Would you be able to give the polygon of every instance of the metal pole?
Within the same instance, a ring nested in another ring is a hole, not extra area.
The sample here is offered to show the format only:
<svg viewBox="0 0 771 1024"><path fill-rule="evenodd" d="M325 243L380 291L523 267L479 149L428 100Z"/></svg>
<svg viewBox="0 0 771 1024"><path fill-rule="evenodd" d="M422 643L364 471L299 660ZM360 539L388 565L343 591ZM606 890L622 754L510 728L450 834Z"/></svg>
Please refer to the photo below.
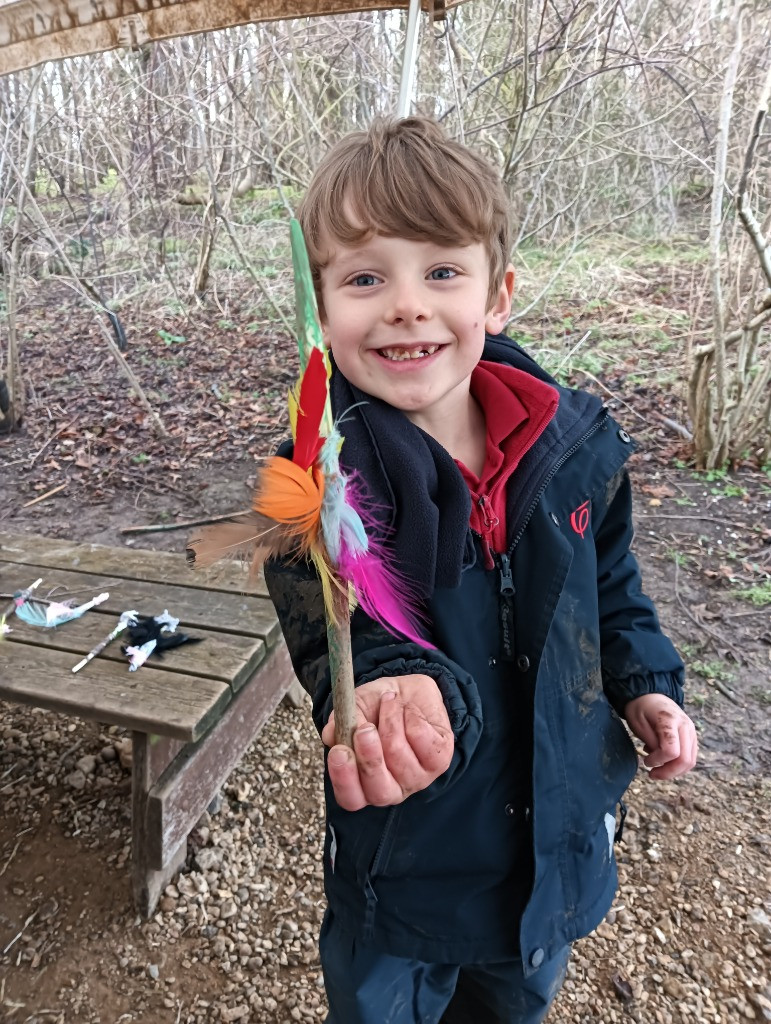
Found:
<svg viewBox="0 0 771 1024"><path fill-rule="evenodd" d="M401 75L399 96L397 108L397 117L405 117L409 115L414 85L417 52L418 32L418 24L421 4L421 0L410 0L406 35Z"/></svg>

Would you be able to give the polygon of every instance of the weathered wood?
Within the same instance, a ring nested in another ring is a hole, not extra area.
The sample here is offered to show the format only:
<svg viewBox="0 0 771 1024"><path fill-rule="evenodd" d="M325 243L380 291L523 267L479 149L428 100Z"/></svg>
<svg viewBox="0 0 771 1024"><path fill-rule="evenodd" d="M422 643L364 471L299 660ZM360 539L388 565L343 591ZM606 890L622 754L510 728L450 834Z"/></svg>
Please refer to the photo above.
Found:
<svg viewBox="0 0 771 1024"><path fill-rule="evenodd" d="M308 694L304 689L296 676L293 676L282 703L286 706L298 709L308 704L310 699Z"/></svg>
<svg viewBox="0 0 771 1024"><path fill-rule="evenodd" d="M252 581L247 571L236 562L227 562L210 570L193 570L187 566L183 549L179 553L159 552L130 548L123 549L94 544L72 542L33 535L18 535L0 530L0 561L14 562L42 568L70 569L75 571L107 575L120 579L131 579L203 589L267 596L267 590L261 573Z"/></svg>
<svg viewBox="0 0 771 1024"><path fill-rule="evenodd" d="M173 740L157 737L151 737L135 732L132 737L132 887L135 905L140 915L146 919L152 916L162 891L182 865L186 855L186 836L182 837L174 849L167 850L165 861L151 866L149 858L151 832L147 822L148 795L156 780L178 751L178 744Z"/></svg>
<svg viewBox="0 0 771 1024"><path fill-rule="evenodd" d="M276 707L295 677L286 647L283 641L270 652L261 667L259 677L236 696L217 723L197 744L186 746L149 793L147 805L148 864L156 869L165 863L192 828L226 778L238 763Z"/></svg>
<svg viewBox="0 0 771 1024"><path fill-rule="evenodd" d="M200 643L184 645L165 653L163 657L151 656L141 671L157 669L224 681L236 691L252 676L265 655L266 647L263 640L251 637L180 626L179 630L202 638ZM38 649L53 649L70 653L70 668L103 639L117 622L117 616L88 613L81 618L55 629L42 629L30 625L13 616L8 623L12 630L5 642L27 644ZM88 677L93 672L94 666L105 660L118 663L127 668L128 662L120 647L127 642L127 633L122 633L96 659L79 671L78 676Z"/></svg>
<svg viewBox="0 0 771 1024"><path fill-rule="evenodd" d="M223 682L145 667L134 673L114 662L94 660L86 673L71 674L72 658L68 653L9 642L5 640L0 655L0 698L107 723L120 725L146 733L177 737L187 741L198 740L220 715L232 696L230 688Z"/></svg>
<svg viewBox="0 0 771 1024"><path fill-rule="evenodd" d="M408 0L250 0L249 4L240 0L163 0L123 0L119 3L95 3L91 0L5 0L0 6L0 52L5 73L29 68L46 61L110 50L120 47L137 47L150 41L203 32L254 22L329 14L408 7ZM434 20L442 20L447 9L463 0L422 0L423 9L431 11Z"/></svg>
<svg viewBox="0 0 771 1024"><path fill-rule="evenodd" d="M70 597L84 600L103 591L109 592L109 599L88 615L116 615L127 609L135 609L144 614L159 614L166 608L188 628L205 628L260 637L271 643L278 639L280 630L273 606L268 599L250 595L196 589L172 584L159 585L140 580L113 577L107 574L99 575L50 568L45 571L43 584L38 589L39 596L44 597L51 588L57 588L56 597L59 601ZM0 592L13 592L25 577L18 565L0 561Z"/></svg>
<svg viewBox="0 0 771 1024"><path fill-rule="evenodd" d="M132 805L132 885L136 907L145 918L153 913L163 890L185 859L187 835L291 685L297 686L272 603L257 594L233 593L233 572L245 589L246 580L234 566L229 581L211 585L185 568L182 556L78 544L35 537L19 537L0 531L0 592L11 593L43 576L38 592L42 598L56 588L55 598L81 601L107 590L111 598L82 618L51 631L32 627L11 615L11 632L0 646L0 698L127 727L133 731ZM133 608L144 614L158 614L166 608L181 620L180 629L205 637L202 643L169 650L162 661L152 659L133 674L120 650L121 637L74 676L70 669L114 627L120 612Z"/></svg>

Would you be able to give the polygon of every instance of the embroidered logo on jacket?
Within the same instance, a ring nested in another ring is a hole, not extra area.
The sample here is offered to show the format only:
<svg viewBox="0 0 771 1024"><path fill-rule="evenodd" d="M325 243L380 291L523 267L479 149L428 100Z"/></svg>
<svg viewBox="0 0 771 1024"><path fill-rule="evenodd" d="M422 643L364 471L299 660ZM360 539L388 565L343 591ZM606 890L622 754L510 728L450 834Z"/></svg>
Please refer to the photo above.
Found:
<svg viewBox="0 0 771 1024"><path fill-rule="evenodd" d="M570 517L570 522L574 531L583 539L586 531L590 523L590 511L591 505L590 500L587 500L574 511Z"/></svg>

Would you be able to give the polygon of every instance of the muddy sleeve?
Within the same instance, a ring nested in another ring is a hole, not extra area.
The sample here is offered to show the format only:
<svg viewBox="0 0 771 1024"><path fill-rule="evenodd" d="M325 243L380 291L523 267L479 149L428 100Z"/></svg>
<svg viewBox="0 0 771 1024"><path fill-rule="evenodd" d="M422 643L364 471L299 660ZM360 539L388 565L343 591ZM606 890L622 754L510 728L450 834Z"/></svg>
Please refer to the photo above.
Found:
<svg viewBox="0 0 771 1024"><path fill-rule="evenodd" d="M357 608L351 617L351 639L355 684L359 685L379 678L412 674L426 674L435 680L442 694L456 741L456 759L459 768L470 757L478 741L482 726L481 704L475 682L469 674L440 651L394 637ZM276 610L298 680L312 698L314 722L320 733L332 710L331 690L324 605L321 584L314 567L303 560L273 560L265 564L265 579Z"/></svg>
<svg viewBox="0 0 771 1024"><path fill-rule="evenodd" d="M606 695L615 709L621 714L628 701L648 693L661 693L683 705L684 666L671 641L662 632L654 604L643 592L639 566L630 549L633 535L631 487L628 472L622 471L614 482L606 511L595 528L603 683Z"/></svg>

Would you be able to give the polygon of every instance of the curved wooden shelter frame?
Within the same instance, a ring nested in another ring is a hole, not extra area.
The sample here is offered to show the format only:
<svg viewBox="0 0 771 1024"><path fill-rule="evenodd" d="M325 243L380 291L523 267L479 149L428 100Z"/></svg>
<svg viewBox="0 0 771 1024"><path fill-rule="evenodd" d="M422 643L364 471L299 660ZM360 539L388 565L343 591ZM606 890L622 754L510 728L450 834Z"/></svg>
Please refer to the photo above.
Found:
<svg viewBox="0 0 771 1024"><path fill-rule="evenodd" d="M203 32L249 23L376 10L413 8L417 16L418 0L329 0L328 0L0 0L0 75L21 70L47 61L105 51L122 47L134 47L150 41ZM419 0L422 9L437 21L444 18L447 10L463 0Z"/></svg>

